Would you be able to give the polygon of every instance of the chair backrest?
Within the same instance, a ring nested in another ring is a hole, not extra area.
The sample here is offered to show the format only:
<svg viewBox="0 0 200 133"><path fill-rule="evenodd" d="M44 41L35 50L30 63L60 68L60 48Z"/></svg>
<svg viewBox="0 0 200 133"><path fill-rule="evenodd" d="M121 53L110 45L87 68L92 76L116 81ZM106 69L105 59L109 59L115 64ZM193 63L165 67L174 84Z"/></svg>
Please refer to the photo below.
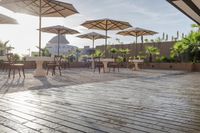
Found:
<svg viewBox="0 0 200 133"><path fill-rule="evenodd" d="M7 59L10 64L11 64L15 63L15 59L13 53L8 53L10 54L5 54L7 55Z"/></svg>
<svg viewBox="0 0 200 133"><path fill-rule="evenodd" d="M93 58L95 66L102 65L103 64L100 59L100 57L96 57L94 58Z"/></svg>
<svg viewBox="0 0 200 133"><path fill-rule="evenodd" d="M57 64L61 64L62 58L64 57L56 55L54 57L54 62L59 63Z"/></svg>

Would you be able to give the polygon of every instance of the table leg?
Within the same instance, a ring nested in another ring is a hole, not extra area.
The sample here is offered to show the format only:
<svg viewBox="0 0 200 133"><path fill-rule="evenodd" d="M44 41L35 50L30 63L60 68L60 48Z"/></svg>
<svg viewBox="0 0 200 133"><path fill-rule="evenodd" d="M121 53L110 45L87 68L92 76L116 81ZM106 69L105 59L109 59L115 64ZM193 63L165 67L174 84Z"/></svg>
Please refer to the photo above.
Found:
<svg viewBox="0 0 200 133"><path fill-rule="evenodd" d="M36 61L36 70L34 72L34 76L37 77L42 77L46 76L46 70L43 69L43 62L45 61Z"/></svg>
<svg viewBox="0 0 200 133"><path fill-rule="evenodd" d="M107 67L108 63L109 62L103 62L105 73L109 72L108 65ZM103 70L102 71L103 73Z"/></svg>
<svg viewBox="0 0 200 133"><path fill-rule="evenodd" d="M134 63L134 66L133 71L137 71L140 70L139 65L138 67L138 63Z"/></svg>
<svg viewBox="0 0 200 133"><path fill-rule="evenodd" d="M92 62L92 69L94 69L95 68L95 64L93 60Z"/></svg>

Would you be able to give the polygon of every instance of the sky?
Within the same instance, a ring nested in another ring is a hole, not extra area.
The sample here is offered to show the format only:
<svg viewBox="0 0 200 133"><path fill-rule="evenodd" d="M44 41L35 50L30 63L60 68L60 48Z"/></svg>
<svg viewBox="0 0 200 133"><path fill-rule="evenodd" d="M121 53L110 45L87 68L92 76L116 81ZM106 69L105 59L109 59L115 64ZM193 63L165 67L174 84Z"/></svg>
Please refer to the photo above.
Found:
<svg viewBox="0 0 200 133"><path fill-rule="evenodd" d="M88 33L94 31L103 34L106 32L99 30L89 30L79 25L88 20L108 18L116 20L126 21L130 23L133 27L138 27L147 29L159 32L159 34L152 36L144 37L150 39L162 37L163 32L169 35L169 39L172 36L176 36L177 31L187 34L191 30L191 26L194 22L187 17L178 10L171 5L165 0L58 0L60 1L70 3L77 9L79 13L65 18L42 18L42 27L60 25L68 27L77 30L82 34ZM18 21L19 25L14 25L0 24L0 40L5 41L9 40L10 45L16 48L12 51L19 54L29 54L28 48L32 51L37 51L38 41L38 32L39 18L34 16L16 13L14 13L0 6L0 13L14 18ZM77 38L76 35L65 35L70 44L81 48L93 45L91 40ZM113 38L108 39L108 43L113 44L117 44L116 38L119 38L124 44L134 42L136 38L130 37L126 37L115 34L119 31L109 31L108 35ZM42 33L42 47L45 47L46 43L56 34ZM104 40L97 40L94 45L100 45L104 44Z"/></svg>

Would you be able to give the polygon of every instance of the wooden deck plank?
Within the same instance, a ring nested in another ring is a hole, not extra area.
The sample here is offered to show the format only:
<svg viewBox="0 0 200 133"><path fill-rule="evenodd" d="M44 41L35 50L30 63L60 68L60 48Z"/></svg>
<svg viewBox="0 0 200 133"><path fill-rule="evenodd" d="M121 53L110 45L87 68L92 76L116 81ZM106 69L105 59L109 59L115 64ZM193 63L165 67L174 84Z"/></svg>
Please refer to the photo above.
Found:
<svg viewBox="0 0 200 133"><path fill-rule="evenodd" d="M0 127L2 127L2 132L8 130L15 132L26 132L63 133L67 132L72 133L104 133L110 133L200 133L200 91L199 86L200 84L199 73L191 73L164 71L150 71L129 73L126 69L119 73L102 74L98 75L87 71L76 69L77 71L72 70L60 76L38 79L33 78L29 75L25 82L25 86L17 83L17 80L8 80L1 88L0 92L8 92L0 96ZM8 94L13 91L8 89L12 87L16 89L15 86L20 90L25 90L32 85L27 85L28 82L33 83L39 83L39 85L31 88L35 90L13 93ZM51 86L53 88L46 89Z"/></svg>

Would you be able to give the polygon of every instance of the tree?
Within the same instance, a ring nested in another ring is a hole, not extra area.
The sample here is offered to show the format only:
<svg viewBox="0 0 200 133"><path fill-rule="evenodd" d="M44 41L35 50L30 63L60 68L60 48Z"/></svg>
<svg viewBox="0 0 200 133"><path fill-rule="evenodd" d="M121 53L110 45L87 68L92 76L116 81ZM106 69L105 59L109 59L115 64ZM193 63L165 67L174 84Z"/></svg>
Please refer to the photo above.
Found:
<svg viewBox="0 0 200 133"><path fill-rule="evenodd" d="M187 36L181 40L176 43L175 44L172 49L171 54L172 56L177 57L181 61L183 61L182 57L183 55L187 55L188 56L190 61L195 62L200 61L200 56L199 58L200 54L200 32L191 31L188 36Z"/></svg>
<svg viewBox="0 0 200 133"><path fill-rule="evenodd" d="M152 62L152 59L154 55L159 55L160 53L159 49L157 47L151 46L147 46L146 48L145 46L146 54L148 54L149 58L149 62Z"/></svg>
<svg viewBox="0 0 200 133"><path fill-rule="evenodd" d="M100 51L102 50L97 49L94 54L93 56L94 58L98 58L103 57L104 53L105 52Z"/></svg>
<svg viewBox="0 0 200 133"><path fill-rule="evenodd" d="M171 57L175 58L179 58L177 59L182 62L183 58L182 60L182 55L187 51L188 47L188 45L187 44L182 42L183 41L178 41L180 42L176 42L171 51Z"/></svg>
<svg viewBox="0 0 200 133"><path fill-rule="evenodd" d="M4 41L0 41L0 56L4 56L3 55L8 53L9 51L13 49L13 47L8 47L8 45L9 41L3 42Z"/></svg>
<svg viewBox="0 0 200 133"><path fill-rule="evenodd" d="M194 24L192 24L191 27L194 28L198 28L198 32L200 32L200 25Z"/></svg>
<svg viewBox="0 0 200 133"><path fill-rule="evenodd" d="M110 52L112 55L111 54L112 58L116 57L117 52L118 54L118 49L114 48L112 48L111 47Z"/></svg>
<svg viewBox="0 0 200 133"><path fill-rule="evenodd" d="M39 50L40 49L41 53L42 51L42 56L51 56L50 52L49 52L48 48L44 47L46 48L38 48L40 47L36 46Z"/></svg>
<svg viewBox="0 0 200 133"><path fill-rule="evenodd" d="M148 39L144 39L145 43L148 43L150 41Z"/></svg>
<svg viewBox="0 0 200 133"><path fill-rule="evenodd" d="M118 53L121 54L122 58L123 56L123 61L126 62L126 58L130 51L127 47L127 49L120 48L122 49L119 49Z"/></svg>

